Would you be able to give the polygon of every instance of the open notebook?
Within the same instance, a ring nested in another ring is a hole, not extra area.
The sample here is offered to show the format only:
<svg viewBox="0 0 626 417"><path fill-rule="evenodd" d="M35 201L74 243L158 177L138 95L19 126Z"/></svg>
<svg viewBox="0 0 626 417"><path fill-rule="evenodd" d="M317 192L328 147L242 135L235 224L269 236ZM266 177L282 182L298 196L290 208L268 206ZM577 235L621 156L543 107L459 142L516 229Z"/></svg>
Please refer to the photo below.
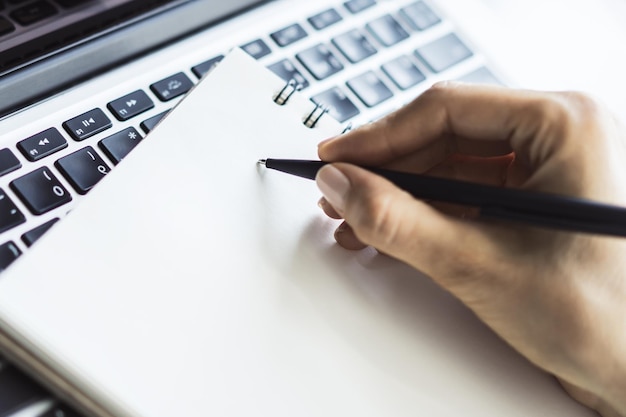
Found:
<svg viewBox="0 0 626 417"><path fill-rule="evenodd" d="M372 250L348 252L333 243L332 232L337 223L326 218L316 205L319 195L313 182L257 168L256 160L266 157L315 158L318 141L342 132L344 127L317 111L311 101L295 92L282 107L273 101L286 84L240 50L235 50L177 106L170 116L62 222L5 273L0 281L0 341L13 357L76 407L92 415L145 417L226 415L317 416L323 415L376 416L530 416L592 416L566 396L553 378L534 368L487 329L466 308L419 273ZM317 122L310 128L302 123L312 115ZM64 251L51 250L57 247L72 247ZM100 225L92 231L84 225Z"/></svg>

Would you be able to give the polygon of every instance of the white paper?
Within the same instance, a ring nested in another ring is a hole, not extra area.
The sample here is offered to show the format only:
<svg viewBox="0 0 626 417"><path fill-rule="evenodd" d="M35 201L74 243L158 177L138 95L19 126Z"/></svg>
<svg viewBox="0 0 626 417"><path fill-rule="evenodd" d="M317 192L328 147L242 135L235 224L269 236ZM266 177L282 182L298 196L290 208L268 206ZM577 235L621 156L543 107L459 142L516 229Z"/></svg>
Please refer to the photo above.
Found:
<svg viewBox="0 0 626 417"><path fill-rule="evenodd" d="M262 169L255 162L264 157L315 158L318 141L341 132L342 127L326 116L315 130L303 127L302 120L314 107L305 97L296 95L283 107L271 102L284 83L241 51L235 51L115 170L91 193L90 197L3 275L0 284L0 323L47 363L117 415L139 417L230 415L235 416L506 416L591 416L590 412L575 404L551 377L533 367L500 340L456 300L419 273L371 250L350 253L337 246L331 236L338 223L325 217L316 204L320 196L313 182Z"/></svg>

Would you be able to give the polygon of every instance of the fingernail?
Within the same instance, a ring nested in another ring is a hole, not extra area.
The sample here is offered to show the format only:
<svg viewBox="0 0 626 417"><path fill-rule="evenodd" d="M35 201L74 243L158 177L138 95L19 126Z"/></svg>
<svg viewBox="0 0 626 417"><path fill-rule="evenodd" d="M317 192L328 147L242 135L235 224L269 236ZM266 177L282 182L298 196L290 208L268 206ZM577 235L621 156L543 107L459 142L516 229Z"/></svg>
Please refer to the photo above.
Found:
<svg viewBox="0 0 626 417"><path fill-rule="evenodd" d="M327 139L326 139L322 141L318 144L318 148L336 139L336 137L332 137Z"/></svg>
<svg viewBox="0 0 626 417"><path fill-rule="evenodd" d="M318 187L328 202L340 215L345 211L346 200L350 187L349 179L338 169L331 165L327 165L318 171L316 182Z"/></svg>

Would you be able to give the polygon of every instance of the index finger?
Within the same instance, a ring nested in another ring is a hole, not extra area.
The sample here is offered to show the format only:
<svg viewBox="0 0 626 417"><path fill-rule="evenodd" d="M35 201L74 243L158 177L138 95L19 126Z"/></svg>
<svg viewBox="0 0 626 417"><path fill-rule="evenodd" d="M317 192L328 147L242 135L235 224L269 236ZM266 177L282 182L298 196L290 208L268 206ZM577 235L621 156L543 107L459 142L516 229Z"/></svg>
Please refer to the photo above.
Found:
<svg viewBox="0 0 626 417"><path fill-rule="evenodd" d="M490 156L501 155L515 151L527 151L527 144L551 122L546 120L551 113L544 111L547 104L560 101L555 94L509 89L504 87L471 85L458 83L444 82L435 85L405 107L376 122L334 139L320 144L318 152L321 159L329 161L341 161L373 165L381 165L419 151L425 151L427 158L441 158L442 154L465 153L476 156Z"/></svg>

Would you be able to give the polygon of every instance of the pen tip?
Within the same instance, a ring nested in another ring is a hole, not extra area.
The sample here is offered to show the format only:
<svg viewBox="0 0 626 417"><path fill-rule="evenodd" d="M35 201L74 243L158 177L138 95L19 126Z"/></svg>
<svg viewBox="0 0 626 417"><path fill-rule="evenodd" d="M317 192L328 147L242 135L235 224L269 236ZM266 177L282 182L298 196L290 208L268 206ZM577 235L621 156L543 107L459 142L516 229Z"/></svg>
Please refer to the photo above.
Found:
<svg viewBox="0 0 626 417"><path fill-rule="evenodd" d="M257 164L264 166L266 165L266 159L259 159L257 162Z"/></svg>

